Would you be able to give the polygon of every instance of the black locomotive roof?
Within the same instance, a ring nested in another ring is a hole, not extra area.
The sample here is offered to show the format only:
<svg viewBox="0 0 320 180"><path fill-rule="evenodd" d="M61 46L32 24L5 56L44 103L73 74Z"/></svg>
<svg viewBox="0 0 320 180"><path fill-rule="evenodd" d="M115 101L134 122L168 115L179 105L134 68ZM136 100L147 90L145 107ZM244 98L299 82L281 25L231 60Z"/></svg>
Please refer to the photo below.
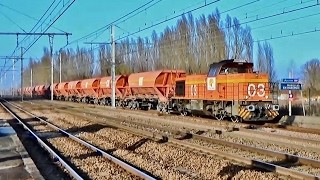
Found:
<svg viewBox="0 0 320 180"><path fill-rule="evenodd" d="M236 63L240 63L238 62L243 63L250 63L252 62L248 62L244 60L240 60L240 61L237 59L226 59L228 60L223 60L219 62L213 63L210 65L210 68L219 68L228 63L232 63L230 62Z"/></svg>

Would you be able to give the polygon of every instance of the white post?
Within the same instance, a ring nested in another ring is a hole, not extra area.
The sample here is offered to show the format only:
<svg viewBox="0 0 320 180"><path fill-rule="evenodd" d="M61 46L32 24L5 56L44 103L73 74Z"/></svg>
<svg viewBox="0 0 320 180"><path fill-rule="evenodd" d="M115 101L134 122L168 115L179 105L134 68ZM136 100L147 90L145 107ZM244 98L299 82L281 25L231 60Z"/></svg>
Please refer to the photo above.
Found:
<svg viewBox="0 0 320 180"><path fill-rule="evenodd" d="M302 90L300 91L301 93L301 97L302 101L301 99L303 111L303 115L306 116L305 111L304 100Z"/></svg>
<svg viewBox="0 0 320 180"><path fill-rule="evenodd" d="M54 63L52 51L51 52L51 85L52 89L51 94L51 102L53 99L53 74L54 69L53 65L54 67L53 63Z"/></svg>
<svg viewBox="0 0 320 180"><path fill-rule="evenodd" d="M51 59L51 101L53 101L54 87L53 88L54 79L53 74L54 76L54 64L53 49L53 42L54 36L50 35L49 36L50 51Z"/></svg>
<svg viewBox="0 0 320 180"><path fill-rule="evenodd" d="M116 89L115 84L115 42L114 38L115 34L114 29L114 25L112 25L111 28L111 32L112 48L112 66L111 70L112 80L112 98L111 100L112 108L115 108L115 87Z"/></svg>
<svg viewBox="0 0 320 180"><path fill-rule="evenodd" d="M292 114L292 103L289 98L289 116L293 115ZM291 70L289 73L289 78L292 78L293 77L293 73ZM289 95L292 93L290 89L289 91Z"/></svg>
<svg viewBox="0 0 320 180"><path fill-rule="evenodd" d="M2 76L0 77L1 79L1 83L0 88L1 86L0 94L1 92L1 97L3 97L3 89L2 80Z"/></svg>
<svg viewBox="0 0 320 180"><path fill-rule="evenodd" d="M30 77L31 75L30 80L31 78L30 84L31 86L30 87L34 86L33 85L33 71L31 67ZM31 89L31 99L32 97L32 93L33 93Z"/></svg>
<svg viewBox="0 0 320 180"><path fill-rule="evenodd" d="M21 102L23 102L23 96L22 92L23 86L23 47L21 47L21 58L20 56L21 60L21 87L20 85L21 91Z"/></svg>
<svg viewBox="0 0 320 180"><path fill-rule="evenodd" d="M5 84L7 80L6 73L5 71L5 79L4 77L5 81L4 80ZM5 89L4 94L6 97L7 93L7 90Z"/></svg>
<svg viewBox="0 0 320 180"><path fill-rule="evenodd" d="M11 90L11 95L14 96L14 90L13 92L14 87L15 77L15 59L13 59L13 68L12 75Z"/></svg>
<svg viewBox="0 0 320 180"><path fill-rule="evenodd" d="M59 52L59 81L61 84L62 78L62 74L61 71L62 73L61 59L61 49Z"/></svg>

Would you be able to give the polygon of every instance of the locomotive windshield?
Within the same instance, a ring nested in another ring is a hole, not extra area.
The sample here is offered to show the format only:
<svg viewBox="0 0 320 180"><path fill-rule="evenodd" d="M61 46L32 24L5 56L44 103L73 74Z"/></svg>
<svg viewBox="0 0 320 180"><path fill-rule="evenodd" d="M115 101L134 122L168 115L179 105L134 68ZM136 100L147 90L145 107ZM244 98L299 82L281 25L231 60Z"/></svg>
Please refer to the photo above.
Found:
<svg viewBox="0 0 320 180"><path fill-rule="evenodd" d="M237 65L228 64L223 66L222 66L220 70L219 74L232 74L247 73L251 73L253 72L253 68L249 66L246 64L241 65L235 64Z"/></svg>
<svg viewBox="0 0 320 180"><path fill-rule="evenodd" d="M208 76L215 76L219 74L223 75L224 74L232 74L249 73L253 73L253 63L243 62L237 62L230 60L226 60L228 61L224 61L217 63L212 64L208 73Z"/></svg>

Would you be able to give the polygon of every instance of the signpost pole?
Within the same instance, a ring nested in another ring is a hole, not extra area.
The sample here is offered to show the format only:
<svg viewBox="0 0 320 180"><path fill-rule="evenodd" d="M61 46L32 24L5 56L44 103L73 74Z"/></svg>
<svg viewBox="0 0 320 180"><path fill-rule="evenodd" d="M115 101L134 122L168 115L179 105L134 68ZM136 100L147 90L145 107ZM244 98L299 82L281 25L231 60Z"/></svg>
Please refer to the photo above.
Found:
<svg viewBox="0 0 320 180"><path fill-rule="evenodd" d="M292 114L292 103L290 97L288 98L289 102L289 116L293 115ZM292 78L293 74L292 76L292 72L293 71L289 72L289 78ZM289 91L289 96L290 96L292 92L291 91L290 89Z"/></svg>
<svg viewBox="0 0 320 180"><path fill-rule="evenodd" d="M301 96L302 101L301 99L303 111L303 115L306 116L304 103L304 99L302 89L300 92Z"/></svg>

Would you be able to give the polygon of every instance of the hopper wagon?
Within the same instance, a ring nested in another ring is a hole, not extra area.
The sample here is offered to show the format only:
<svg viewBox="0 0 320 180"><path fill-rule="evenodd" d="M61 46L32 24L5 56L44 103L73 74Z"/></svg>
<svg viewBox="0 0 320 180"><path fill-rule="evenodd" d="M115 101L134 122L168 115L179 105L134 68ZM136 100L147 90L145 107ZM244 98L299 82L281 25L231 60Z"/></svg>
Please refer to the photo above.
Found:
<svg viewBox="0 0 320 180"><path fill-rule="evenodd" d="M100 78L93 78L91 79L86 79L82 80L80 84L80 88L78 89L79 93L78 98L79 98L79 102L91 103L98 104L98 91L100 83Z"/></svg>
<svg viewBox="0 0 320 180"><path fill-rule="evenodd" d="M98 98L99 96L98 103L101 105L111 105L112 87L112 77L110 76L106 77L103 77L100 79L98 91ZM117 106L121 106L123 101L122 101L126 92L128 77L129 76L123 75L117 75L119 76L115 76L115 87L116 85L115 94L116 98L115 96Z"/></svg>
<svg viewBox="0 0 320 180"><path fill-rule="evenodd" d="M72 81L68 82L68 88L66 90L68 94L68 96L67 100L69 101L73 101L80 102L81 98L80 100L80 91L79 91L81 88L81 84L82 80L75 80L77 81Z"/></svg>
<svg viewBox="0 0 320 180"><path fill-rule="evenodd" d="M55 96L57 97L54 97L58 100L64 100L68 98L67 87L68 89L68 82L60 82L62 83L57 83L55 87L56 94Z"/></svg>
<svg viewBox="0 0 320 180"><path fill-rule="evenodd" d="M153 109L157 108L158 110L162 111L164 104L167 104L169 100L174 94L175 79L180 77L184 77L186 75L185 71L179 70L160 70L158 71L146 72L136 73L130 74L128 78L128 85L125 100L127 107L131 109Z"/></svg>

